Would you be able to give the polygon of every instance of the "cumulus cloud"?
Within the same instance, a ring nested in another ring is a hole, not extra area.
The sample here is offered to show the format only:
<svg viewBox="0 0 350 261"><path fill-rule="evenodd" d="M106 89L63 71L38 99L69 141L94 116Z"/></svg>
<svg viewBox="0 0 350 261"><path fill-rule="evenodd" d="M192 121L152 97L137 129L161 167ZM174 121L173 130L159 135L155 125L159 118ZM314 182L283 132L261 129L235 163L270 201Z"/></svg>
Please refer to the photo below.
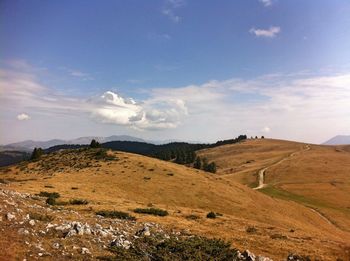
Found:
<svg viewBox="0 0 350 261"><path fill-rule="evenodd" d="M266 7L271 6L273 1L271 0L259 0L259 2L260 2Z"/></svg>
<svg viewBox="0 0 350 261"><path fill-rule="evenodd" d="M22 113L18 115L17 114L17 119L21 121L28 120L30 119L30 116L28 114Z"/></svg>
<svg viewBox="0 0 350 261"><path fill-rule="evenodd" d="M275 36L281 32L281 28L277 26L272 26L268 29L258 29L254 28L254 27L249 30L250 33L253 34L258 37L274 38Z"/></svg>
<svg viewBox="0 0 350 261"><path fill-rule="evenodd" d="M136 103L132 98L126 99L111 91L107 91L103 95L92 101L94 105L92 113L93 117L103 122L129 126L138 129L152 129L154 130L159 129L174 128L179 125L183 116L186 115L187 111L186 107L183 101L179 99L159 100L156 99L146 100L141 103Z"/></svg>

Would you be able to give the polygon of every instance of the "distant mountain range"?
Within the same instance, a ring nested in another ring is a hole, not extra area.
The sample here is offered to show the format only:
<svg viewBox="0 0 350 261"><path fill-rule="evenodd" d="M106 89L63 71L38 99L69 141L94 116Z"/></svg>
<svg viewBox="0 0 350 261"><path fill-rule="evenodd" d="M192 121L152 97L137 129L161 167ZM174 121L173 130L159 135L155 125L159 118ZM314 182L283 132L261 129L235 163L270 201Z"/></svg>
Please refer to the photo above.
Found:
<svg viewBox="0 0 350 261"><path fill-rule="evenodd" d="M350 144L350 135L338 135L334 137L327 141L322 144L326 145L345 145Z"/></svg>
<svg viewBox="0 0 350 261"><path fill-rule="evenodd" d="M40 147L43 149L58 145L67 144L78 144L82 145L86 144L90 144L91 140L94 139L101 143L104 143L114 141L130 141L145 142L145 140L131 136L125 135L111 135L113 136L104 137L94 136L80 137L75 139L69 140L54 139L46 141L39 141L27 140L23 141L0 146L0 151L32 151L36 147Z"/></svg>

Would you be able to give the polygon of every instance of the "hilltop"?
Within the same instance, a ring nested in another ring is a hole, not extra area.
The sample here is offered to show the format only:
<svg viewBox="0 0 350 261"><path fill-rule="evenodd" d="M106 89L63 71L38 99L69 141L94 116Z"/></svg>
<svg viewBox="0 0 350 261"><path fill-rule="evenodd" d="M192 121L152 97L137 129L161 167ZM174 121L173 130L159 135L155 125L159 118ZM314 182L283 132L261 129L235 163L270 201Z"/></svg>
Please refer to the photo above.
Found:
<svg viewBox="0 0 350 261"><path fill-rule="evenodd" d="M337 228L311 209L296 202L279 199L251 189L234 178L230 179L222 175L222 164L217 157L218 174L212 174L174 163L125 152L101 152L101 149L83 149L63 150L45 155L36 162L26 162L1 170L1 178L6 189L34 195L43 191L60 193L60 202L65 202L64 209L71 209L82 214L93 214L97 211L116 210L134 215L139 222L150 222L158 224L169 230L185 230L191 234L220 238L231 241L233 247L243 250L247 248L257 254L266 256L279 260L294 252L325 260L332 260L334 256L344 258L346 245L350 238L347 232ZM165 209L170 215L162 217L133 213L134 208L151 208ZM303 144L289 143L281 147L281 152L272 155L277 158L294 150L302 148ZM221 146L204 151L220 151L227 148L245 146L253 146L257 141L248 141L237 144ZM255 160L255 169L269 161L268 157L254 158L242 155L242 161ZM72 205L68 203L77 199L86 201L88 205ZM205 217L211 211L218 214L217 218L209 219Z"/></svg>

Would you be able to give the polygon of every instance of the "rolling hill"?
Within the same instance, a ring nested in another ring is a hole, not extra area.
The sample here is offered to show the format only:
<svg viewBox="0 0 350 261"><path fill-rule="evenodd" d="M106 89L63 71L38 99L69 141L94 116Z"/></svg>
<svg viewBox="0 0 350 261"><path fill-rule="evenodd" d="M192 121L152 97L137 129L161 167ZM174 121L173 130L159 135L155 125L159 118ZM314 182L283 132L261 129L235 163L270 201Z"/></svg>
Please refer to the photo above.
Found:
<svg viewBox="0 0 350 261"><path fill-rule="evenodd" d="M258 186L258 175L263 169L264 182L264 186L260 191L272 197L295 202L310 208L315 211L323 217L337 229L349 232L350 222L350 155L348 146L332 146L310 145L299 143L276 140L250 140L244 143L231 145L227 145L216 148L203 150L198 153L200 155L216 162L218 169L217 174L222 178L229 181L235 181L249 186L253 188Z"/></svg>
<svg viewBox="0 0 350 261"><path fill-rule="evenodd" d="M45 155L37 162L23 163L2 170L0 176L6 183L7 189L34 194L44 191L60 193L63 201L79 198L89 201L87 206L71 206L67 207L82 213L92 213L99 210L118 210L128 212L135 208L155 207L166 209L170 214L166 217L156 217L137 214L138 221L147 222L156 222L170 229L182 229L194 234L223 238L231 241L234 247L241 249L250 248L254 253L266 255L279 261L292 252L300 253L324 260L332 260L336 257L347 258L345 251L350 241L350 234L341 226L335 226L313 209L299 202L277 197L251 189L243 183L251 184L256 175L255 171L283 157L292 152L302 150L304 144L269 140L253 140L231 145L226 145L200 151L199 154L214 158L218 165L218 174L211 174L181 165L139 155L122 152L109 152L105 155L96 150L82 149L60 151ZM204 218L210 210L223 215L213 220ZM197 219L187 219L193 215ZM236 168L227 166L233 163ZM246 163L254 166L244 167ZM244 179L244 174L250 177Z"/></svg>

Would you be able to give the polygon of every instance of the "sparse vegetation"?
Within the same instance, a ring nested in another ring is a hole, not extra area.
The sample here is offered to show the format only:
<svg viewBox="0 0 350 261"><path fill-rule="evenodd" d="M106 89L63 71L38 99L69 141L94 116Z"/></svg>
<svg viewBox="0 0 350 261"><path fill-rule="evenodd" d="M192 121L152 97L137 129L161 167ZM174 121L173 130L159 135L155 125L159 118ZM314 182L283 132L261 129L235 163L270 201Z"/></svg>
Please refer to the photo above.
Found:
<svg viewBox="0 0 350 261"><path fill-rule="evenodd" d="M29 214L30 219L31 219L39 221L50 222L54 219L52 216L46 214L42 214L34 212L30 213Z"/></svg>
<svg viewBox="0 0 350 261"><path fill-rule="evenodd" d="M39 196L44 197L51 198L49 197L54 198L59 198L60 196L60 194L56 192L50 192L42 191L38 194L36 195Z"/></svg>
<svg viewBox="0 0 350 261"><path fill-rule="evenodd" d="M191 220L197 220L201 218L197 215L191 214L189 215L188 216L187 214L186 219Z"/></svg>
<svg viewBox="0 0 350 261"><path fill-rule="evenodd" d="M136 220L136 218L128 213L120 211L112 211L106 210L96 211L96 215L98 215L102 216L106 218L114 218L128 220L132 220L132 221Z"/></svg>
<svg viewBox="0 0 350 261"><path fill-rule="evenodd" d="M252 226L248 226L246 229L246 232L250 234L256 233L257 231L257 229L256 228Z"/></svg>
<svg viewBox="0 0 350 261"><path fill-rule="evenodd" d="M167 216L168 214L169 213L165 210L164 210L157 208L137 208L133 211L136 213L144 214L148 214L158 216Z"/></svg>
<svg viewBox="0 0 350 261"><path fill-rule="evenodd" d="M237 256L237 250L232 248L230 243L217 239L210 239L202 237L195 236L187 238L176 238L172 237L168 239L148 237L142 237L134 241L133 246L128 249L116 246L111 247L110 251L116 255L112 257L99 257L100 260L163 260L215 260L219 261L230 260L234 260Z"/></svg>
<svg viewBox="0 0 350 261"><path fill-rule="evenodd" d="M69 200L69 204L74 205L87 205L88 203L88 201L84 199L71 199L73 200Z"/></svg>

